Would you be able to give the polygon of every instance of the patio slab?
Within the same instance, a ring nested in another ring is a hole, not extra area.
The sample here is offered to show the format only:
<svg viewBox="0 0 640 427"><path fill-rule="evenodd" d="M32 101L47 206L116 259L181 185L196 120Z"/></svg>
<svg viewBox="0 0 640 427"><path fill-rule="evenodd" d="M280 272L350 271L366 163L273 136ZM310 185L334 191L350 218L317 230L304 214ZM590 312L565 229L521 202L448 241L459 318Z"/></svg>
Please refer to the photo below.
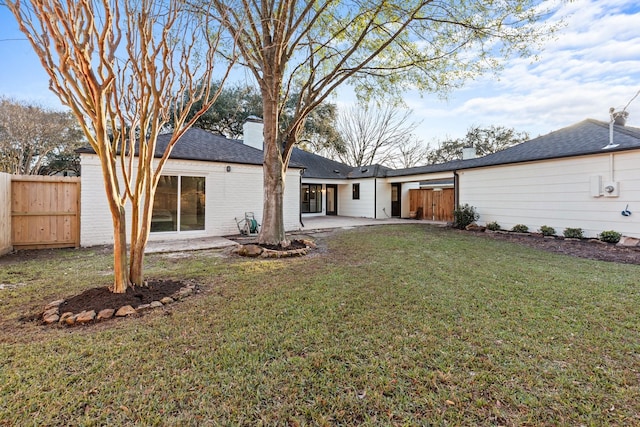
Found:
<svg viewBox="0 0 640 427"><path fill-rule="evenodd" d="M446 223L435 221L404 219L398 218L376 219L356 217L332 216L319 216L313 217L303 218L303 226L298 230L292 230L288 232L294 234L302 232L307 233L311 233L315 231L331 229L345 229L364 226L392 224L413 224L420 223L425 224L446 225ZM224 237L205 237L180 240L149 241L145 249L145 254L180 252L213 249L220 249L238 245L238 242ZM243 239L239 236L233 236L234 239ZM252 240L255 238L244 238L247 240Z"/></svg>
<svg viewBox="0 0 640 427"><path fill-rule="evenodd" d="M154 241L148 242L145 250L145 254L160 253L165 253L211 249L220 249L237 245L239 243L223 237L202 237L204 238L199 238L180 240Z"/></svg>
<svg viewBox="0 0 640 427"><path fill-rule="evenodd" d="M331 216L317 216L313 217L302 217L303 226L300 231L307 231L337 228L350 228L362 226L397 224L414 224L419 223L423 224L446 225L445 222L421 220L396 218L375 219L359 217Z"/></svg>

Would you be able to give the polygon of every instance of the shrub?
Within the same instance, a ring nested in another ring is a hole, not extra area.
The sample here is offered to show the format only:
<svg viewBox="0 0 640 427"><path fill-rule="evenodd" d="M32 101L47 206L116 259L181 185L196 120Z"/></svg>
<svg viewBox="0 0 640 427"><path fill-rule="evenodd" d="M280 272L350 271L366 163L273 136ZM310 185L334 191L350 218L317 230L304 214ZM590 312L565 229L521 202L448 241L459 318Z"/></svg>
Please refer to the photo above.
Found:
<svg viewBox="0 0 640 427"><path fill-rule="evenodd" d="M528 231L528 226L527 226L523 224L515 224L511 230L511 231L521 233L527 233Z"/></svg>
<svg viewBox="0 0 640 427"><path fill-rule="evenodd" d="M479 217L479 214L476 212L474 207L467 204L463 206L458 206L454 211L454 216L453 227L460 229L465 229L469 225L476 221Z"/></svg>
<svg viewBox="0 0 640 427"><path fill-rule="evenodd" d="M540 232L541 232L543 236L555 236L556 232L554 228L549 226L544 225L540 227Z"/></svg>
<svg viewBox="0 0 640 427"><path fill-rule="evenodd" d="M573 238L580 239L584 238L583 231L581 228L565 228L563 232L564 237L569 238Z"/></svg>
<svg viewBox="0 0 640 427"><path fill-rule="evenodd" d="M496 231L500 230L500 226L496 221L492 221L494 222L487 223L486 226L487 229L492 231Z"/></svg>
<svg viewBox="0 0 640 427"><path fill-rule="evenodd" d="M604 231L599 234L599 239L604 242L611 243L618 243L622 237L621 233L617 232L613 230L608 230L610 231Z"/></svg>

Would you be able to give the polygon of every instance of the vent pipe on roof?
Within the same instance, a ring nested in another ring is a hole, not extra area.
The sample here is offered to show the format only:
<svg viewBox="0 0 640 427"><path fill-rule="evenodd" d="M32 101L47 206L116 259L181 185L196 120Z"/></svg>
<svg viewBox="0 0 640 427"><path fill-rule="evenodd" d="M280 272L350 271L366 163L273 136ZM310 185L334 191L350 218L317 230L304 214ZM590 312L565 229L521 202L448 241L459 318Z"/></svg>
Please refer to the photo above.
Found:
<svg viewBox="0 0 640 427"><path fill-rule="evenodd" d="M465 160L473 159L477 157L477 153L475 147L471 146L472 147L464 147L462 150L462 159Z"/></svg>
<svg viewBox="0 0 640 427"><path fill-rule="evenodd" d="M624 126L624 125L629 114L625 111L616 112L615 108L611 107L609 111L610 116L609 131L609 141L607 145L601 149L604 149L602 150L611 149L616 147L620 144L614 144L613 139L613 128L614 124Z"/></svg>

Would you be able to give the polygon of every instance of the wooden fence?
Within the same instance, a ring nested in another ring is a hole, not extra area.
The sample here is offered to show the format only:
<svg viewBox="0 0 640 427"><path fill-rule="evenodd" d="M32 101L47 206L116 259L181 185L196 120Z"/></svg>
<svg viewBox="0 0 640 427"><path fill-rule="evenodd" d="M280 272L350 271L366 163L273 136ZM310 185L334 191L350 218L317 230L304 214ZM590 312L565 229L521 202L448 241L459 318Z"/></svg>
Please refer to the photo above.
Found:
<svg viewBox="0 0 640 427"><path fill-rule="evenodd" d="M455 193L453 188L446 188L442 189L413 189L409 190L410 206L410 211L416 212L416 218L438 221L445 221L449 222L453 221L453 217Z"/></svg>
<svg viewBox="0 0 640 427"><path fill-rule="evenodd" d="M32 249L74 247L80 247L80 177L17 176L13 175L11 179L11 228L12 244L15 249Z"/></svg>
<svg viewBox="0 0 640 427"><path fill-rule="evenodd" d="M12 250L11 219L11 175L4 173L0 173L0 255L6 254Z"/></svg>

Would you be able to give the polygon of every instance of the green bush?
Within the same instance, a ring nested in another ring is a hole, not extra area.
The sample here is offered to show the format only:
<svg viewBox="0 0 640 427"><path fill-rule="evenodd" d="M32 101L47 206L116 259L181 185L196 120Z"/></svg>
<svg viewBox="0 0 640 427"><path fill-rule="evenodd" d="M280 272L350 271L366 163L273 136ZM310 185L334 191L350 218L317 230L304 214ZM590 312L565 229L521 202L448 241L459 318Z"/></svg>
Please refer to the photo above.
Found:
<svg viewBox="0 0 640 427"><path fill-rule="evenodd" d="M511 230L513 232L523 233L527 233L528 231L528 226L527 226L523 224L517 224L513 226Z"/></svg>
<svg viewBox="0 0 640 427"><path fill-rule="evenodd" d="M584 238L583 232L582 228L565 228L563 232L564 237L567 238L573 238L580 239Z"/></svg>
<svg viewBox="0 0 640 427"><path fill-rule="evenodd" d="M555 236L556 232L554 228L549 226L544 225L540 227L540 232L541 232L543 236Z"/></svg>
<svg viewBox="0 0 640 427"><path fill-rule="evenodd" d="M599 239L604 242L611 243L618 243L622 237L621 233L617 232L613 230L608 230L610 231L604 231L599 234Z"/></svg>
<svg viewBox="0 0 640 427"><path fill-rule="evenodd" d="M500 230L501 227L500 226L496 221L492 221L494 222L487 223L486 226L487 229L492 231L496 231Z"/></svg>
<svg viewBox="0 0 640 427"><path fill-rule="evenodd" d="M453 228L464 229L469 225L478 220L479 216L474 207L467 204L463 206L458 206L454 211L454 215Z"/></svg>

